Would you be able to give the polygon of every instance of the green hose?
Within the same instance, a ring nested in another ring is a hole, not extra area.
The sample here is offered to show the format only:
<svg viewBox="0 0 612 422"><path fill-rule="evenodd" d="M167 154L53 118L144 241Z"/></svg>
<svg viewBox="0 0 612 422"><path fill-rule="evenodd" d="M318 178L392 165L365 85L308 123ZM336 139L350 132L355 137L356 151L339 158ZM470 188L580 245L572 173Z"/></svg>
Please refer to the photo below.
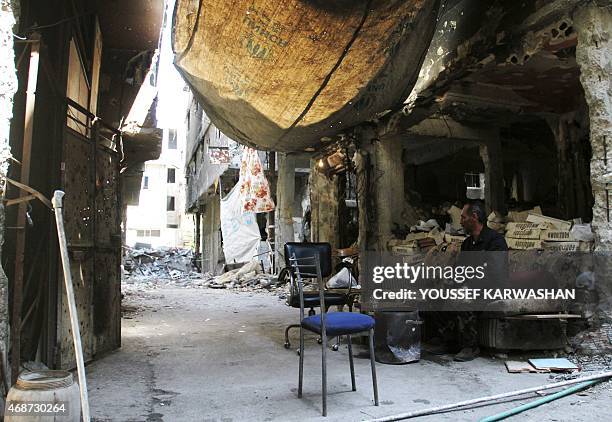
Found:
<svg viewBox="0 0 612 422"><path fill-rule="evenodd" d="M533 408L571 394L593 385L600 381L597 379L581 383L555 393L525 404L500 413L482 419L478 422L490 422L499 421Z"/></svg>

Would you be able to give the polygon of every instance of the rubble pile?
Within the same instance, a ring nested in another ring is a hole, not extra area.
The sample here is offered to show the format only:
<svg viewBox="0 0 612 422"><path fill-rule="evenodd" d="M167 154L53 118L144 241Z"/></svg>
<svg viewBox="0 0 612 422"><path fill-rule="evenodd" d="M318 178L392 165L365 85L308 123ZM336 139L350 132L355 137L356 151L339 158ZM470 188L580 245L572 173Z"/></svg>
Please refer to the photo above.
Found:
<svg viewBox="0 0 612 422"><path fill-rule="evenodd" d="M201 275L194 265L194 256L192 251L187 249L171 248L156 248L154 249L129 249L124 259L123 272L124 279L127 281L132 280L145 281L149 279L166 279L175 280L189 278L200 279Z"/></svg>
<svg viewBox="0 0 612 422"><path fill-rule="evenodd" d="M213 288L234 289L244 291L264 290L282 294L288 292L286 280L279 282L278 277L263 271L261 265L257 260L245 264L240 268L232 270L216 276L210 273L199 273L194 264L194 255L191 250L174 248L157 248L155 249L129 249L124 259L122 287L122 292L126 295L135 294L143 290L154 289L162 285L189 288Z"/></svg>
<svg viewBox="0 0 612 422"><path fill-rule="evenodd" d="M571 346L583 356L598 356L602 357L607 356L609 368L612 368L612 322L604 322L596 326L580 332L570 339ZM612 316L612 314L608 313L608 317Z"/></svg>
<svg viewBox="0 0 612 422"><path fill-rule="evenodd" d="M269 291L275 291L283 288L284 281L279 282L278 277L267 273L263 272L261 265L257 260L246 263L240 268L228 271L223 274L216 276L207 275L204 280L203 287L249 290L265 289Z"/></svg>
<svg viewBox="0 0 612 422"><path fill-rule="evenodd" d="M389 248L395 255L414 256L421 256L433 249L444 248L452 244L460 244L466 237L460 224L460 219L461 209L454 205L450 207L446 206L436 211L436 216L440 213L444 212L449 216L450 222L445 224L445 229L441 228L437 219L420 220L414 225L410 227L407 234L401 238L391 239L388 243Z"/></svg>

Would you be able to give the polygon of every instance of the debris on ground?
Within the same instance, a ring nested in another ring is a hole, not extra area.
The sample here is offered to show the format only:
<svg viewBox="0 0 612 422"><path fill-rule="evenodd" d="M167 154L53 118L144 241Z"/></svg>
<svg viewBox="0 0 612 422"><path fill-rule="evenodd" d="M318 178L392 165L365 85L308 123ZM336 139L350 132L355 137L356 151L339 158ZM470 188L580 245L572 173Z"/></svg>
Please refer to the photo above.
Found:
<svg viewBox="0 0 612 422"><path fill-rule="evenodd" d="M229 271L216 277L212 277L203 284L211 288L226 288L230 289L234 288L241 289L266 289L270 291L275 290L280 287L278 277L264 272L259 261L255 260L246 263L240 268Z"/></svg>
<svg viewBox="0 0 612 422"><path fill-rule="evenodd" d="M580 332L570 339L570 344L583 355L601 355L605 354L612 355L612 322L602 322L596 326ZM608 318L610 318L610 313L608 313Z"/></svg>
<svg viewBox="0 0 612 422"><path fill-rule="evenodd" d="M123 270L124 280L128 281L131 280L144 281L148 279L153 279L162 278L174 280L186 277L196 278L200 278L201 276L194 264L194 255L192 251L188 249L173 248L161 247L162 248L139 249L129 248L124 260Z"/></svg>
<svg viewBox="0 0 612 422"><path fill-rule="evenodd" d="M255 260L247 263L238 268L216 276L209 273L199 273L194 264L194 255L191 250L175 248L153 248L141 249L129 248L124 259L122 289L123 295L133 295L140 291L154 289L161 286L169 286L191 288L212 288L233 289L247 291L264 289L270 291L285 293L284 282L279 283L278 277L263 271L260 262Z"/></svg>

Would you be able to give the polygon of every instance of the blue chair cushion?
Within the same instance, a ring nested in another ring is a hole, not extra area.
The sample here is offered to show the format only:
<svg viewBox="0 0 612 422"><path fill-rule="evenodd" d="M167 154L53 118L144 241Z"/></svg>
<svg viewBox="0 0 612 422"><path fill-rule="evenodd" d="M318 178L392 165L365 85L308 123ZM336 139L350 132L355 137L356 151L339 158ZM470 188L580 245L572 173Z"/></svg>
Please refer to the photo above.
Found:
<svg viewBox="0 0 612 422"><path fill-rule="evenodd" d="M326 313L326 335L331 336L350 334L367 331L373 328L375 324L374 318L365 314L349 312L333 312L331 313ZM321 315L317 314L303 319L301 324L303 328L321 335Z"/></svg>

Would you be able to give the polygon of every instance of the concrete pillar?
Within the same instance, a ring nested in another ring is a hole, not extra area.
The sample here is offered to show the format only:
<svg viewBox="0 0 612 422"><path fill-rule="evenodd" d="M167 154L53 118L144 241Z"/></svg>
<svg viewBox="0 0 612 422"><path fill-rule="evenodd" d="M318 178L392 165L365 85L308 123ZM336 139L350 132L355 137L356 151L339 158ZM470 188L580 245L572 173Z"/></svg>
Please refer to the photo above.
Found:
<svg viewBox="0 0 612 422"><path fill-rule="evenodd" d="M612 85L611 81L612 69L612 10L608 7L598 7L592 3L578 8L574 15L574 27L578 36L578 42L576 50L576 59L580 69L580 80L584 90L589 112L590 141L592 152L590 168L592 188L594 197L593 216L593 228L596 234L596 250L603 251L612 251L611 196L612 185L603 183L601 179L604 175L612 173ZM609 272L605 275L610 278Z"/></svg>
<svg viewBox="0 0 612 422"><path fill-rule="evenodd" d="M357 198L359 214L359 232L358 243L360 251L387 251L388 243L392 238L393 223L403 223L402 215L405 205L404 174L404 164L402 160L403 147L401 143L390 140L382 141L378 140L374 131L365 129L360 135L360 146L352 159L356 170L357 186Z"/></svg>
<svg viewBox="0 0 612 422"><path fill-rule="evenodd" d="M285 243L294 241L293 215L293 211L295 192L295 157L289 154L281 153L277 153L278 174L276 188L275 242L276 254L276 263L277 269L284 268L284 245Z"/></svg>
<svg viewBox="0 0 612 422"><path fill-rule="evenodd" d="M370 155L368 150L362 148L357 150L353 158L353 162L356 171L357 197L359 226L358 245L360 251L365 251L370 250L369 239L369 235L371 227L369 224L368 213L368 206L369 200L367 197L369 178Z"/></svg>
<svg viewBox="0 0 612 422"><path fill-rule="evenodd" d="M202 273L209 272L217 276L217 266L219 261L221 244L220 233L221 224L220 219L220 197L218 193L208 198L201 218L202 224L201 248L202 254Z"/></svg>
<svg viewBox="0 0 612 422"><path fill-rule="evenodd" d="M376 218L377 238L374 244L375 250L383 251L387 249L387 244L393 237L391 232L395 223L401 223L402 219L401 215L405 204L404 183L404 171L402 159L402 146L400 142L388 140L376 143L374 150L374 171L371 183L373 183L373 192L375 196L376 206Z"/></svg>
<svg viewBox="0 0 612 422"><path fill-rule="evenodd" d="M276 167L276 157L277 153L272 150L269 154L268 170L266 174L268 181L270 190L270 194L276 205L276 188L277 184ZM275 215L276 211L274 210L267 213L266 216L266 232L268 236L268 240L273 248L274 246L274 240L275 232L274 228L275 224Z"/></svg>
<svg viewBox="0 0 612 422"><path fill-rule="evenodd" d="M311 214L311 240L314 242L329 242L333 248L338 248L339 236L338 226L339 222L338 203L343 198L338 198L338 192L337 179L334 177L330 179L324 174L317 170L317 160L311 160L311 168L309 184L310 190Z"/></svg>
<svg viewBox="0 0 612 422"><path fill-rule="evenodd" d="M612 294L612 260L609 255L612 251L611 196L612 184L605 183L605 176L612 173L612 87L611 79L612 71L612 10L608 7L598 7L591 3L578 8L574 15L574 27L577 32L578 40L576 51L576 60L580 68L580 77L589 111L589 124L591 151L590 175L594 199L592 225L595 235L595 271L599 296L608 299Z"/></svg>
<svg viewBox="0 0 612 422"><path fill-rule="evenodd" d="M497 138L480 145L480 155L484 165L485 173L485 203L488 213L495 211L499 211L504 214L506 213L504 197L503 164L500 140Z"/></svg>
<svg viewBox="0 0 612 422"><path fill-rule="evenodd" d="M16 22L13 8L18 6L19 1L13 0L0 0L0 170L1 174L7 174L10 154L9 137L13 106L13 97L17 89L17 82L13 41L13 27ZM8 354L8 338L9 328L8 323L9 319L8 312L8 279L0 266L0 348L3 367L8 371L10 367L7 360ZM4 239L3 240L5 215L3 203L0 201L0 255ZM2 185L0 189L0 199L4 197L6 186ZM10 374L5 372L6 381L11 379ZM0 398L0 406L4 404Z"/></svg>
<svg viewBox="0 0 612 422"><path fill-rule="evenodd" d="M194 220L194 251L195 259L201 264L199 264L202 269L201 256L201 215L199 210L195 213Z"/></svg>
<svg viewBox="0 0 612 422"><path fill-rule="evenodd" d="M372 171L372 146L362 141L361 146L355 153L353 157L353 163L356 173L356 182L359 232L358 237L358 247L363 258L365 256L364 252L374 250L373 243L375 228L371 218L375 214L373 198L368 194ZM364 259L360 259L358 262L360 278L359 282L363 282L362 275L366 273L364 266Z"/></svg>

